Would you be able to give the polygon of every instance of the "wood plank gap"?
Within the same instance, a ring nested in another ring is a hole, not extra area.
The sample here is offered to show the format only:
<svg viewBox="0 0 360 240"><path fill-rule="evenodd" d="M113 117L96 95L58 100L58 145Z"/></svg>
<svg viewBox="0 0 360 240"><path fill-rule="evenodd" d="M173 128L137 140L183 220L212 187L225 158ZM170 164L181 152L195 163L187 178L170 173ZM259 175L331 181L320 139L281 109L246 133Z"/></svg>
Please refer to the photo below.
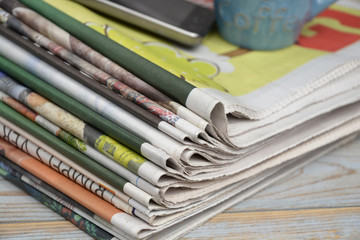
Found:
<svg viewBox="0 0 360 240"><path fill-rule="evenodd" d="M281 212L292 211L311 210L318 210L337 209L341 209L352 208L357 209L355 208L360 208L360 205L355 205L353 206L336 206L322 207L310 208L312 207L306 208L302 208L276 209L269 209L253 210L235 211L226 211L223 213L235 213L233 214L242 213L248 213L271 212Z"/></svg>

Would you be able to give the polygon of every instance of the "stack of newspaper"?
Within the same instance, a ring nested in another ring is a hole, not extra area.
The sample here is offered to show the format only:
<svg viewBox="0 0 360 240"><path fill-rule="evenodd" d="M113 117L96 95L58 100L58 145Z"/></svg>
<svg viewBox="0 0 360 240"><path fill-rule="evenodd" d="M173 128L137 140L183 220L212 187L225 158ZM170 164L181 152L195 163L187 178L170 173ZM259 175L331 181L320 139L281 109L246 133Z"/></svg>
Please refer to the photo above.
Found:
<svg viewBox="0 0 360 240"><path fill-rule="evenodd" d="M216 214L271 184L336 147L356 137L360 130L360 5L357 1L338 1L305 26L298 42L291 47L274 51L251 51L239 48L224 41L215 30L208 35L200 46L192 49L181 48L152 35L100 15L75 2L67 0L0 0L0 99L0 163L2 175L22 186L36 198L55 209L69 209L73 214L72 222L86 221L86 232L96 239L165 239L178 238Z"/></svg>

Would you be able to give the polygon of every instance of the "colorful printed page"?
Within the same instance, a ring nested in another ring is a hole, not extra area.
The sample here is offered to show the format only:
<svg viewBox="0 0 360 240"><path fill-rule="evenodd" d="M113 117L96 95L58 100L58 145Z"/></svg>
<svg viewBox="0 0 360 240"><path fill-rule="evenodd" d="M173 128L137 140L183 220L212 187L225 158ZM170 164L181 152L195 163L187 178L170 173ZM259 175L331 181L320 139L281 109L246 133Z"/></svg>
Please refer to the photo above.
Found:
<svg viewBox="0 0 360 240"><path fill-rule="evenodd" d="M331 7L305 26L298 43L291 47L276 51L248 51L226 42L219 36L218 32L214 31L208 35L202 45L193 49L187 49L172 45L163 39L125 24L101 17L71 2L59 1L47 1L47 2L83 22L89 26L142 56L184 79L199 88L211 88L226 92L234 96L240 96L251 92L281 77L312 59L338 50L360 39L360 12L338 4Z"/></svg>

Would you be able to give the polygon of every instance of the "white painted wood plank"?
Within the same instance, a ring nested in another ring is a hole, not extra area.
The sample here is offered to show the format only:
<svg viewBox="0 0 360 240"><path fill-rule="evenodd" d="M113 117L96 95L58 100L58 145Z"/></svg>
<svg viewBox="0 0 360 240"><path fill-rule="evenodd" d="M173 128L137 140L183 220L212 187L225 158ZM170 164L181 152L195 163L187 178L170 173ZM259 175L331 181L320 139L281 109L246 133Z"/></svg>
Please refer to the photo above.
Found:
<svg viewBox="0 0 360 240"><path fill-rule="evenodd" d="M45 221L60 221L64 220L63 218L30 196L1 196L0 205L0 223L11 222L24 222Z"/></svg>
<svg viewBox="0 0 360 240"><path fill-rule="evenodd" d="M268 211L255 212L229 213L224 213L217 216L212 219L199 228L184 237L183 239L195 239L199 240L216 239L264 239L268 240L309 239L360 239L360 207L352 207L348 208L338 208L316 209Z"/></svg>
<svg viewBox="0 0 360 240"><path fill-rule="evenodd" d="M246 200L236 205L227 211L235 212L238 211L245 211L277 209L291 209L331 207L360 206L360 137L356 140L332 152L318 160L306 166L294 174Z"/></svg>
<svg viewBox="0 0 360 240"><path fill-rule="evenodd" d="M45 222L23 223L18 223L0 224L0 239L15 240L21 240L25 239L29 240L32 239L41 240L45 239L78 240L88 240L93 239L88 235L80 230L69 222L65 221L59 221L55 222Z"/></svg>
<svg viewBox="0 0 360 240"><path fill-rule="evenodd" d="M22 222L45 221L60 221L64 220L63 218L48 208L18 187L10 182L5 180L4 178L0 178L0 223L9 222Z"/></svg>

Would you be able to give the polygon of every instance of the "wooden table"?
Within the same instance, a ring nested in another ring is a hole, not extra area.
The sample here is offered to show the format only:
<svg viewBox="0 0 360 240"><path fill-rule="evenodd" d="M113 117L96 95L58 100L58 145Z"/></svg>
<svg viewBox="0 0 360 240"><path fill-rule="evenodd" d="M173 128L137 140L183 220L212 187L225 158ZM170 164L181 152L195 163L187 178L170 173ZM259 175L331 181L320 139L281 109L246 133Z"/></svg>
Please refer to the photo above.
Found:
<svg viewBox="0 0 360 240"><path fill-rule="evenodd" d="M298 171L291 176L259 193L246 201L240 203L223 213L215 217L184 237L184 239L315 239L360 239L360 136L356 140L332 152ZM91 239L90 237L29 196L21 190L0 177L0 239Z"/></svg>

